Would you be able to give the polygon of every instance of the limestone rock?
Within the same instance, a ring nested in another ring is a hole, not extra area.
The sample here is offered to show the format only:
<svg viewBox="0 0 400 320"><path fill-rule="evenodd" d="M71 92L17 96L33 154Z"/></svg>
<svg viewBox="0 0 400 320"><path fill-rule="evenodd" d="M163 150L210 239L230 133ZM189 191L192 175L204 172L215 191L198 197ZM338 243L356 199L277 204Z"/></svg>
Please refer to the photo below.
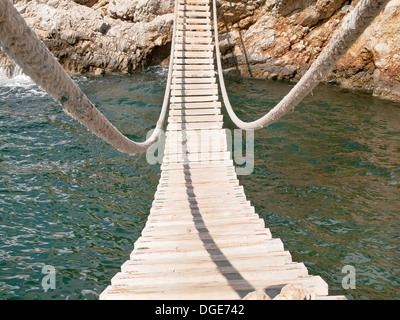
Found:
<svg viewBox="0 0 400 320"><path fill-rule="evenodd" d="M271 300L269 296L264 292L265 291L260 289L255 291L254 291L247 294L242 300Z"/></svg>
<svg viewBox="0 0 400 320"><path fill-rule="evenodd" d="M174 0L112 0L108 6L108 13L110 17L124 20L128 20L133 22L144 21L149 21L157 16L166 14L170 12L173 8Z"/></svg>
<svg viewBox="0 0 400 320"><path fill-rule="evenodd" d="M229 46L224 46L222 53L225 70L239 71L242 76L249 77L291 80L295 82L299 80L329 41L333 33L339 26L341 21L351 8L346 0L336 0L332 1L322 0L290 0L286 1L278 0L270 0L253 10L252 23L243 28L240 22L230 25L226 23L220 23L220 36L221 40L229 38ZM331 74L326 80L334 80L346 87L372 89L375 95L400 100L400 57L398 53L398 48L400 29L400 0L390 0L385 9L339 62ZM228 7L227 1L220 0L221 8ZM240 20L241 15L237 13L233 16Z"/></svg>
<svg viewBox="0 0 400 320"><path fill-rule="evenodd" d="M108 1L97 1L92 7L88 7L88 2L81 0L74 2L66 0L33 0L28 2L24 0L17 0L14 4L29 24L67 71L77 74L87 73L100 74L107 72L131 72L147 65L159 63L169 55L173 18L172 14L165 14L159 15L153 10L151 19L144 15L142 20L135 22L126 22L106 16L101 9L108 5Z"/></svg>
<svg viewBox="0 0 400 320"><path fill-rule="evenodd" d="M307 288L303 285L298 283L293 283L295 284L289 284L282 288L280 294L276 296L275 296L273 300L315 300L316 296L315 292L311 289Z"/></svg>

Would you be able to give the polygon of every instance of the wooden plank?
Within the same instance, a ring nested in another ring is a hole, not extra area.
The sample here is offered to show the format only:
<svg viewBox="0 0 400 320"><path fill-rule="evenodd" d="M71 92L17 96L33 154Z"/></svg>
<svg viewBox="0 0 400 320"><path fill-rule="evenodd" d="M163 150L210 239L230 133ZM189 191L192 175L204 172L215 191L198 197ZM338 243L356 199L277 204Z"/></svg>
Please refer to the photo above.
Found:
<svg viewBox="0 0 400 320"><path fill-rule="evenodd" d="M205 17L210 18L211 16L210 12L208 11L200 11L182 10L178 10L178 19L181 18L188 18L201 17Z"/></svg>
<svg viewBox="0 0 400 320"><path fill-rule="evenodd" d="M142 235L141 238L146 239L150 239L160 241L166 241L166 242L174 240L183 242L197 240L205 243L208 242L217 241L215 240L224 241L241 239L245 239L249 236L243 232L237 230L229 234L227 234L222 231L217 232L213 232L213 234L207 233L203 233L197 234L193 233L189 234L185 234L175 235L177 234L169 235L170 234L162 235ZM251 237L260 236L264 236L271 240L271 235L269 229L263 229L265 230L260 230L255 234ZM147 263L146 260L139 260L143 263ZM276 252L272 254L275 256L277 254ZM248 253L244 256L247 257Z"/></svg>
<svg viewBox="0 0 400 320"><path fill-rule="evenodd" d="M242 221L249 219L253 220L256 219L261 219L258 215L254 213L234 213L230 215L225 212L225 214L218 215L219 211L212 215L211 214L207 215L197 214L184 215L176 214L171 213L171 217L158 215L160 216L153 215L149 216L147 221L152 223L156 222L165 223L169 223L174 222L178 223L175 219L179 219L179 223L181 222L188 223L193 223L197 221L202 221L205 223L216 224L226 222L231 218L232 220L237 222Z"/></svg>
<svg viewBox="0 0 400 320"><path fill-rule="evenodd" d="M142 235L147 235L176 234L187 234L194 233L196 234L208 232L220 232L224 231L227 232L242 231L246 230L250 232L262 231L265 227L263 218L258 220L251 220L244 222L237 223L235 222L231 222L224 224L212 225L208 225L202 222L195 223L187 225L188 224L175 224L167 225L163 224L157 225L151 226L153 225L146 226L142 231ZM207 229L209 231L203 231Z"/></svg>
<svg viewBox="0 0 400 320"><path fill-rule="evenodd" d="M178 10L193 11L210 11L210 9L208 5L199 5L183 4L179 4L178 6Z"/></svg>
<svg viewBox="0 0 400 320"><path fill-rule="evenodd" d="M155 216L160 215L170 214L174 214L183 216L188 215L196 215L200 214L204 216L211 214L212 216L215 212L226 212L241 213L241 212L248 213L255 213L254 207L250 206L231 207L227 206L225 207L221 207L216 211L215 208L194 208L196 207L190 208L174 208L173 210L169 210L165 208L151 208L149 213ZM185 190L180 191L185 193Z"/></svg>
<svg viewBox="0 0 400 320"><path fill-rule="evenodd" d="M191 216L187 214L187 219L180 218L179 221L164 220L160 219L152 220L148 220L145 227L154 228L179 227L190 227L194 226L200 228L206 228L213 227L218 228L226 225L241 224L245 225L250 224L259 224L265 227L264 220L260 218L256 214L250 215L242 215L233 217L230 219L218 219L214 216L203 216L200 214L198 215L194 215L192 220L190 220ZM196 241L196 243L203 245L201 241ZM237 243L234 241L230 241L230 244ZM186 244L182 244L182 247L186 246ZM239 239L239 243L243 243ZM260 239L257 242L261 243ZM193 248L196 246L193 244Z"/></svg>
<svg viewBox="0 0 400 320"><path fill-rule="evenodd" d="M184 251L199 250L204 249L205 246L208 249L227 246L231 247L238 246L246 246L250 244L261 244L265 241L269 240L267 235L252 235L251 237L243 235L235 239L231 237L222 238L222 237L216 239L212 238L209 240L200 241L199 238L185 239L172 239L174 238L159 240L157 238L141 236L135 243L134 250L140 250L149 248L154 249L158 248L160 249L173 248L177 251ZM208 247L206 246L211 245Z"/></svg>
<svg viewBox="0 0 400 320"><path fill-rule="evenodd" d="M211 102L216 101L218 100L218 96L215 94L213 95L212 94L205 96L206 95L196 96L171 96L170 100L172 104L173 103L177 103L196 102Z"/></svg>
<svg viewBox="0 0 400 320"><path fill-rule="evenodd" d="M155 257L158 259L164 257L168 257L173 260L178 261L182 258L190 257L195 258L193 257L199 258L210 257L211 252L203 248L199 250L183 251L176 251L172 248L164 248L164 250L149 250L145 249L141 250L133 250L130 256L131 261L140 259L142 260L151 259L151 257ZM264 243L231 248L229 247L220 248L213 253L216 255L224 255L229 261L230 256L250 254L251 253L263 254L275 252L279 253L284 251L283 246L279 239L271 239L268 245ZM147 234L161 234L167 233L164 229L156 233L144 229L143 231ZM248 232L260 230L255 227L252 228L245 226L242 228ZM197 230L193 229L189 229L188 233L198 234ZM178 234L179 229L173 228L171 234Z"/></svg>
<svg viewBox="0 0 400 320"><path fill-rule="evenodd" d="M156 272L164 273L165 272L181 272L181 271L197 269L197 273L201 273L204 270L208 270L213 273L218 272L225 274L233 273L238 269L245 271L250 271L255 270L260 272L261 268L267 271L282 270L301 269L306 272L304 264L300 263L277 263L271 259L264 259L257 260L253 258L251 259L246 259L246 264L235 264L226 263L225 265L218 268L216 264L210 261L198 263L200 264L193 263L171 264L162 264L154 266L155 265L137 263L129 260L124 263L121 268L121 272L125 273L138 274L144 275L149 273Z"/></svg>
<svg viewBox="0 0 400 320"><path fill-rule="evenodd" d="M173 103L170 105L170 109L172 110L191 109L216 108L220 109L221 107L221 103L218 101L214 101L216 102L200 102L192 103L188 102L184 103Z"/></svg>
<svg viewBox="0 0 400 320"><path fill-rule="evenodd" d="M139 284L141 280L152 278L154 279L149 282L157 281L164 282L159 278L165 278L164 283L183 282L192 282L194 277L199 277L203 278L205 282L222 281L223 279L219 276L231 275L230 279L238 278L236 279L244 278L247 280L255 280L264 278L264 280L273 278L275 280L285 280L309 276L306 267L301 263L292 263L290 264L275 266L271 266L260 268L259 266L253 265L251 267L243 269L239 271L231 265L218 267L217 265L204 269L200 269L193 265L185 270L178 270L169 274L169 272L160 272L156 273L147 271L143 268L136 271L118 273L113 279L113 285L135 285Z"/></svg>
<svg viewBox="0 0 400 320"><path fill-rule="evenodd" d="M164 163L160 166L163 168L170 168L168 169L175 168L179 168L183 166L206 165L205 166L226 165L232 165L233 163L232 159L218 159L220 160L216 160L212 161L213 160L206 161L200 162L202 161L194 161L190 162L186 161L172 162ZM187 190L186 189L181 191L181 192L185 192ZM159 190L163 189L162 186Z"/></svg>
<svg viewBox="0 0 400 320"><path fill-rule="evenodd" d="M343 295L339 295L335 296L318 296L317 295L316 300L349 300Z"/></svg>
<svg viewBox="0 0 400 320"><path fill-rule="evenodd" d="M177 17L177 23L179 24L188 25L186 24L200 25L204 24L208 26L210 26L211 21L209 17L205 18L193 18Z"/></svg>
<svg viewBox="0 0 400 320"><path fill-rule="evenodd" d="M181 173L194 173L197 171L202 172L205 170L212 173L213 171L230 172L235 172L235 167L232 165L227 166L223 165L217 166L208 166L200 165L198 166L194 166L187 168L182 166L178 168L163 168L162 171L164 173L168 172L173 173L177 171L177 170ZM243 186L241 186L237 188L240 188L243 192Z"/></svg>
<svg viewBox="0 0 400 320"><path fill-rule="evenodd" d="M171 90L171 96L209 96L213 95L214 96L218 94L218 89L215 89L208 88L204 89L184 89L186 90L175 89Z"/></svg>
<svg viewBox="0 0 400 320"><path fill-rule="evenodd" d="M183 30L194 31L201 30L201 31L208 30L206 31L211 30L211 25L207 24L197 24L183 23L179 23L181 24L177 24L177 30Z"/></svg>
<svg viewBox="0 0 400 320"><path fill-rule="evenodd" d="M174 60L174 64L212 64L214 60L211 58L176 58L175 56Z"/></svg>
<svg viewBox="0 0 400 320"><path fill-rule="evenodd" d="M184 64L186 65L178 64L174 64L173 66L173 70L198 70L202 71L207 70L214 70L214 65L212 64Z"/></svg>
<svg viewBox="0 0 400 320"><path fill-rule="evenodd" d="M184 4L188 5L190 4L205 5L209 8L210 0L178 0L178 4Z"/></svg>
<svg viewBox="0 0 400 320"><path fill-rule="evenodd" d="M207 132L215 129L210 129L208 130L196 130L195 134L191 133L183 132L185 133L179 132L171 132L167 131L166 134L167 135L166 144L170 145L175 144L173 145L180 146L189 145L195 148L201 145L206 145L225 144L227 140L226 134L213 136L213 134Z"/></svg>
<svg viewBox="0 0 400 320"><path fill-rule="evenodd" d="M160 188L156 191L155 195L159 197L164 196L172 197L174 194L177 198L178 197L176 190L172 190ZM196 192L192 191L195 196L206 196L218 194L215 189L206 188L208 189L202 190L196 190ZM227 189L227 190L220 194L223 196L224 192L229 193L242 193L243 191L243 186L239 185L232 188ZM192 195L191 191L187 190L186 194L185 192L181 193L181 197L185 197L189 195L188 194ZM225 213L220 210L218 211L222 214ZM254 211L254 207L252 210Z"/></svg>
<svg viewBox="0 0 400 320"><path fill-rule="evenodd" d="M233 163L232 159L229 159L222 163L208 163L184 164L180 163L174 164L167 164L165 163L161 164L161 170L167 170L165 169L172 170L191 170L191 168L203 168L205 169L210 168L221 167L221 169L225 167L232 167ZM157 188L157 190L161 189L162 188ZM234 188L240 188L238 187L240 186L236 187Z"/></svg>
<svg viewBox="0 0 400 320"><path fill-rule="evenodd" d="M266 270L261 270L258 268L254 268L250 270L242 270L239 272L235 269L231 267L199 270L195 267L191 269L169 273L158 272L150 274L145 272L129 273L118 273L112 278L111 283L113 285L125 285L130 286L145 285L151 283L157 283L160 285L177 283L181 284L186 283L193 283L198 279L207 283L226 281L229 276L229 283L233 278L239 280L244 278L247 281L255 283L260 279L263 279L264 283L269 280L276 282L281 281L285 281L297 279L308 275L305 266L300 264L294 266L292 265L286 267L276 268L266 268Z"/></svg>
<svg viewBox="0 0 400 320"><path fill-rule="evenodd" d="M221 265L230 265L237 269L250 268L255 265L260 266L272 267L277 266L283 266L291 263L291 254L287 251L277 253L268 253L263 255L257 254L242 255L232 256L229 261L223 256L216 256L197 259L195 258L187 258L177 261L173 261L164 258L156 259L152 259L147 262L144 260L127 260L121 267L121 272L128 272L131 270L147 268L151 271L169 270L173 273L173 270L180 270L193 267L195 264L199 269L214 268L217 263Z"/></svg>
<svg viewBox="0 0 400 320"><path fill-rule="evenodd" d="M210 31L193 31L177 30L176 33L177 36L194 37L212 37L212 32Z"/></svg>
<svg viewBox="0 0 400 320"><path fill-rule="evenodd" d="M207 153L211 154L215 153L219 154L227 152L227 146L222 143L214 143L211 145L203 144L196 146L189 145L189 147L184 146L182 147L178 145L172 144L164 149L164 155L168 155L170 159L177 156L182 157L189 155L193 155L198 158L201 159L203 155ZM170 178L162 177L159 182L170 182ZM179 179L190 179L194 175L186 175ZM218 160L219 159L226 159L231 157L225 155L224 157L218 156ZM215 177L209 181L218 178ZM209 157L213 158L212 154ZM177 179L179 177L174 177ZM214 157L215 160L217 157ZM191 157L188 158L191 159Z"/></svg>
<svg viewBox="0 0 400 320"><path fill-rule="evenodd" d="M177 77L191 77L195 78L204 77L211 77L215 76L215 71L213 70L207 70L199 71L201 70L191 71L185 71L177 70L179 71L174 71L172 72L172 76Z"/></svg>
<svg viewBox="0 0 400 320"><path fill-rule="evenodd" d="M177 193L182 193L183 195L187 194L191 194L192 196L192 192L197 196L207 196L212 195L216 193L218 189L214 188L205 188L204 190L198 189L195 190L195 191L187 189L186 191L184 187L178 188L176 189L178 190L171 190L168 188L159 187L156 192L161 196L162 195L169 195L174 192ZM236 191L241 191L240 187L242 186L239 185L235 186L227 190L232 190L232 192ZM245 209L241 208L236 208L233 212L241 212ZM254 213L254 207L250 206L251 211ZM218 208L218 212L224 213L224 211ZM246 212L248 212L247 210L246 208Z"/></svg>
<svg viewBox="0 0 400 320"><path fill-rule="evenodd" d="M169 111L169 115L172 116L184 116L203 115L219 115L220 113L220 109L216 108L205 108L203 109L170 109Z"/></svg>
<svg viewBox="0 0 400 320"><path fill-rule="evenodd" d="M184 219L188 217L192 217L194 222L195 218L200 216L206 220L214 218L218 212L222 212L224 214L231 211L233 216L239 215L238 216L242 215L247 216L255 213L254 207L247 205L242 204L235 206L229 206L229 204L221 204L214 207L210 206L200 205L190 205L182 206L168 210L170 208L168 206L156 207L152 207L150 213L153 215L152 218L159 218L164 220L167 219L166 214L174 215L177 217ZM260 224L262 223L260 220Z"/></svg>
<svg viewBox="0 0 400 320"><path fill-rule="evenodd" d="M176 43L182 44L180 43L189 44L211 44L213 41L214 40L210 37L194 37L185 36L181 37L177 37L176 39Z"/></svg>
<svg viewBox="0 0 400 320"><path fill-rule="evenodd" d="M171 86L171 90L187 90L206 89L218 89L218 84L214 83L200 83L202 84L196 83L192 84L188 83L183 83L179 84L172 84Z"/></svg>
<svg viewBox="0 0 400 320"><path fill-rule="evenodd" d="M221 136L226 137L226 129L218 129L198 130L195 129L191 130L186 130L184 134L184 136L186 140L191 139L202 139L206 137L216 136L223 137ZM166 137L167 139L172 137L175 138L182 138L182 133L172 132L166 132ZM184 105L192 104L196 104L194 103L187 103Z"/></svg>
<svg viewBox="0 0 400 320"><path fill-rule="evenodd" d="M173 85L180 84L178 85L191 84L214 84L216 83L216 79L214 75L213 77L197 78L196 77L190 78L173 78L172 83ZM221 105L220 101L219 103L218 101L219 105Z"/></svg>
<svg viewBox="0 0 400 320"><path fill-rule="evenodd" d="M175 46L175 50L180 51L178 50L189 51L195 51L193 52L201 51L205 51L212 52L214 46L212 45L214 44L196 44L180 43L176 43Z"/></svg>
<svg viewBox="0 0 400 320"><path fill-rule="evenodd" d="M100 299L131 299L150 300L157 299L180 300L199 300L203 299L212 300L221 300L221 298L228 300L240 299L250 292L259 289L265 290L268 295L273 296L277 295L284 286L291 283L299 283L315 291L318 296L322 296L327 295L328 287L325 281L319 276L308 276L282 281L263 281L261 280L254 283L241 280L233 280L228 283L227 281L207 283L189 283L185 284L181 283L177 284L163 285L161 293L157 285L124 286L109 286L100 297Z"/></svg>
<svg viewBox="0 0 400 320"><path fill-rule="evenodd" d="M206 122L215 121L219 122L223 120L223 115L198 115L188 116L184 115L186 116L171 116L168 118L168 122Z"/></svg>
<svg viewBox="0 0 400 320"><path fill-rule="evenodd" d="M183 51L179 50L175 50L174 55L175 57L180 58L213 58L214 53L211 51L191 51L187 50Z"/></svg>
<svg viewBox="0 0 400 320"><path fill-rule="evenodd" d="M187 192L189 193L183 193L178 195L174 190L162 189L163 190L158 190L155 194L155 198L160 198L167 197L173 199L186 199L189 197L206 197L213 196L215 195L214 191L210 192L209 193L205 192L198 194L193 192L193 193ZM245 194L243 193L242 186L239 185L237 188L231 188L225 191L221 192L221 196L228 195L236 196L236 194L245 197ZM221 216L224 213L219 210L217 211L221 212ZM217 195L218 197L218 192Z"/></svg>

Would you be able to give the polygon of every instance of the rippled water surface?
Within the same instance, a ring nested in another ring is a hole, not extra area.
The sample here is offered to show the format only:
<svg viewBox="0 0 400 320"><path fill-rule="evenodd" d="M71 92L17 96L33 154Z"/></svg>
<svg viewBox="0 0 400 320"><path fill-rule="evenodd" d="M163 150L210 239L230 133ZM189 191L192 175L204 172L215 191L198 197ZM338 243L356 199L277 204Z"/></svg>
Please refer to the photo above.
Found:
<svg viewBox="0 0 400 320"><path fill-rule="evenodd" d="M145 223L159 179L159 165L148 165L144 155L131 157L120 153L99 139L66 115L56 103L26 78L19 76L11 80L1 80L0 88L0 299L96 299L127 259ZM349 91L330 85L321 85L290 114L277 123L255 133L255 169L252 175L239 177L248 197L275 237L280 237L296 262L304 262L312 274L319 275L328 282L331 294L343 294L352 299L399 299L400 269L399 257L400 211L400 105L372 97L367 93ZM147 131L154 127L163 98L166 76L163 70L153 69L135 75L76 79L82 89L120 130L132 139L143 140ZM258 80L228 79L227 84L232 103L239 115L246 120L255 119L271 108L293 86L289 83ZM343 269L347 264L355 268L356 289L342 289ZM43 266L54 266L56 276L55 289L43 290ZM225 117L227 128L234 128L231 122Z"/></svg>

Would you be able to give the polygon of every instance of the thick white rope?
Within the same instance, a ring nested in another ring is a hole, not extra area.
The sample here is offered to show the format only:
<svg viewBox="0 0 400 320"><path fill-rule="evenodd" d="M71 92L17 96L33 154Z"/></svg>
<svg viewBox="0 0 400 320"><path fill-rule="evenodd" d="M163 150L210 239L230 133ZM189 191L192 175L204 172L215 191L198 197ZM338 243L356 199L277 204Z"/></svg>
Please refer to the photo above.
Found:
<svg viewBox="0 0 400 320"><path fill-rule="evenodd" d="M24 73L63 106L66 113L80 122L96 135L110 144L120 151L131 155L144 152L157 141L162 131L168 108L172 75L176 28L178 1L175 0L174 22L169 69L166 89L160 115L153 133L146 141L138 143L127 138L111 124L103 114L95 108L93 104L64 70L53 55L28 25L9 0L0 0L0 45L5 53L19 65Z"/></svg>
<svg viewBox="0 0 400 320"><path fill-rule="evenodd" d="M220 86L224 104L231 119L235 125L244 130L254 130L263 128L275 122L290 111L306 96L311 92L313 88L329 74L338 61L371 23L388 1L389 0L361 0L343 20L339 29L335 32L330 41L297 84L292 89L277 105L262 117L257 120L250 122L245 122L238 118L231 105L226 90L221 63L218 34L218 28L216 0L213 0L214 31L217 66Z"/></svg>

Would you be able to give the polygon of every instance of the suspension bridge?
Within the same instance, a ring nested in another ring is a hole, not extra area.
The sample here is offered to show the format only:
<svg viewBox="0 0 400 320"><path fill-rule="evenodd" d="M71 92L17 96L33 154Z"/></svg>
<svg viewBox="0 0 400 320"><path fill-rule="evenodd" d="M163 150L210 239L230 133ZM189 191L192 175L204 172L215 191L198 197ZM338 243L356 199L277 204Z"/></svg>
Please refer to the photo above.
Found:
<svg viewBox="0 0 400 320"><path fill-rule="evenodd" d="M275 121L292 109L327 75L340 58L379 12L386 1L361 0L352 11L318 58L303 77L282 101L262 118L252 122L243 122L234 113L225 88L219 50L216 0L175 0L173 30L168 79L161 113L153 134L144 142L136 142L128 139L113 126L93 105L62 68L25 22L8 0L0 0L0 43L3 49L22 69L28 75L62 105L67 113L78 120L98 136L119 150L131 154L143 153L159 139L167 117L165 145L161 176L147 222L140 237L136 240L129 258L100 295L100 299L242 299L251 291L262 290L274 297L286 284L301 284L315 293L317 299L343 299L343 296L329 296L328 285L319 275L310 275L303 262L294 262L280 239L274 238L245 195L243 188L239 183L223 126L219 93L231 119L240 129L251 130L262 128Z"/></svg>

